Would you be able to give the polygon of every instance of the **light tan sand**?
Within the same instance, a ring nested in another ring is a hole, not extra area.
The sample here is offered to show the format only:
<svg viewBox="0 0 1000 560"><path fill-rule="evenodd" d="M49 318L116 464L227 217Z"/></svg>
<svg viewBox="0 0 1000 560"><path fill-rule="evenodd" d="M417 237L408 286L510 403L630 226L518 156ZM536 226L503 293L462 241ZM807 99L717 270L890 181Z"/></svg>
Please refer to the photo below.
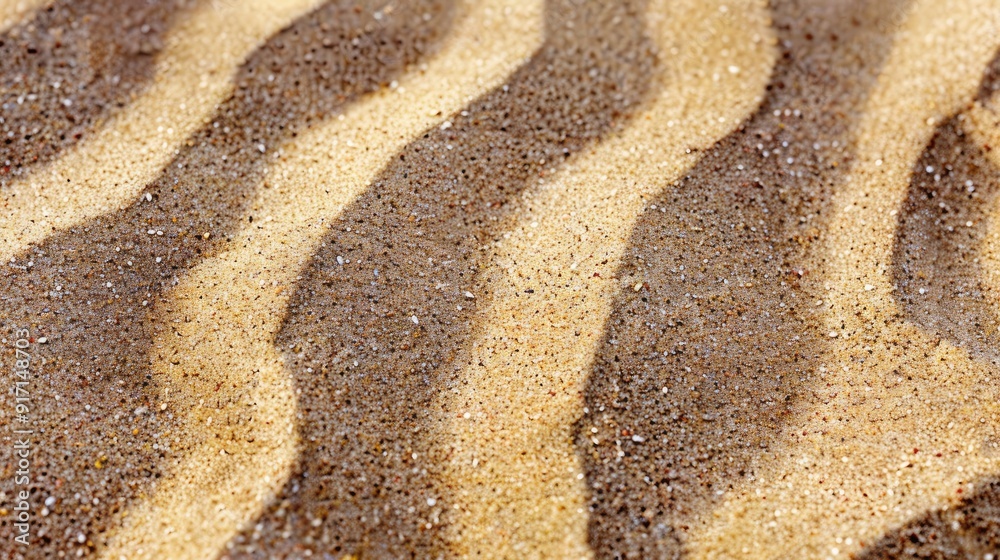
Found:
<svg viewBox="0 0 1000 560"><path fill-rule="evenodd" d="M35 371L37 442L33 546L14 546L9 504L15 489L6 438L0 484L0 552L10 558L814 558L999 557L998 333L1000 108L1000 4L990 0L801 0L457 1L213 1L200 3L170 27L150 85L78 143L0 188L2 322L46 336ZM345 64L348 80L310 65L334 54L380 56ZM39 7L27 2L0 2L0 25L11 27Z"/></svg>
<svg viewBox="0 0 1000 560"><path fill-rule="evenodd" d="M26 14L43 6L47 3L47 0L0 0L0 32L20 22Z"/></svg>
<svg viewBox="0 0 1000 560"><path fill-rule="evenodd" d="M128 110L112 118L89 138L34 174L3 181L4 185L0 193L0 261L5 262L28 245L100 214L119 208L138 194L170 160L178 146L194 132L232 91L232 78L239 64L262 40L318 4L320 0L282 0L254 2L202 2L192 14L170 30L165 38L163 51L158 55L157 70L151 85L129 104Z"/></svg>
<svg viewBox="0 0 1000 560"><path fill-rule="evenodd" d="M477 93L496 84L533 50L540 36L540 4L527 3L515 9L498 2L470 2L460 6L456 31L439 54L421 65L420 70L399 80L394 88L362 102L328 124L317 127L281 148L283 153L264 181L270 186L259 194L251 209L260 219L233 234L242 246L220 254L196 267L170 294L170 311L160 321L183 324L158 342L160 359L152 367L171 376L164 386L163 403L184 412L189 451L147 504L140 505L104 557L197 557L203 550L221 550L242 526L253 519L286 481L297 452L295 394L289 375L271 336L258 337L247 325L266 333L277 332L293 286L326 232L326 224L362 190L385 163L385 154L395 153L416 134L435 123L441 114L452 114ZM182 374L199 370L203 383L251 383L251 389L236 402L220 409L206 404L203 395L189 387ZM200 431L250 405L256 419L240 441L201 440ZM485 31L461 24L465 21L493 22ZM463 60L476 59L475 72L464 69ZM207 306L201 296L208 290L213 293L213 303Z"/></svg>
<svg viewBox="0 0 1000 560"><path fill-rule="evenodd" d="M861 123L856 159L844 188L831 203L833 214L824 246L816 257L828 273L820 283L831 347L820 359L819 403L788 418L789 436L757 460L761 479L721 507L709 535L709 554L745 548L768 556L802 554L816 558L851 551L927 508L941 506L961 497L955 490L971 492L975 479L998 471L998 456L990 447L999 410L990 367L952 344L899 319L891 271L897 216L917 160L937 126L970 105L1000 44L1000 12L993 2L936 3L919 2L909 9ZM943 291L946 287L936 283L926 287Z"/></svg>
<svg viewBox="0 0 1000 560"><path fill-rule="evenodd" d="M739 124L762 99L774 56L766 9L760 2L651 2L647 22L661 59L653 97L633 118L632 125L582 156L551 180L544 178L525 193L502 238L486 247L492 267L485 272L494 298L481 321L487 326L459 360L473 365L461 371L462 384L441 398L443 446L451 455L444 484L459 496L455 505L462 512L449 531L461 557L588 557L585 473L574 446L572 428L580 418L584 382L616 292L642 283L642 278L595 277L595 272L616 270L637 218L664 181L674 181L697 160L691 149L706 149ZM743 49L729 51L705 49L705 44L745 44Z"/></svg>

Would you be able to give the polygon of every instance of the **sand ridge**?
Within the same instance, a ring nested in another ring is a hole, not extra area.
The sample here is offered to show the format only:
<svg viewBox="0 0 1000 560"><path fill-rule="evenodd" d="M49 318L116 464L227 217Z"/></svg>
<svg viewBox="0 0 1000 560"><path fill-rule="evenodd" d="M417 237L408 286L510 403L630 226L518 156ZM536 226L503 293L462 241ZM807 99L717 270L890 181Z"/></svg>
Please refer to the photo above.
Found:
<svg viewBox="0 0 1000 560"><path fill-rule="evenodd" d="M991 3L970 3L957 13L936 2L919 2L910 7L876 87L865 108L851 174L832 200L833 216L814 266L823 266L828 276L815 279L814 298L824 310L827 351L820 357L814 408L794 411L786 438L754 465L766 474L753 490L726 504L710 550L729 550L742 533L749 548L779 555L803 553L820 557L857 549L892 525L917 514L917 505L962 495L957 491L979 474L996 471L995 456L979 446L995 428L984 420L995 415L990 397L973 389L990 386L991 371L945 341L932 338L899 316L890 271L898 214L918 157L938 125L973 99L996 48L997 11ZM928 56L928 46L937 44L939 61ZM949 29L962 28L963 43L955 40ZM765 520L774 530L764 533L754 530ZM768 501L753 497L758 490ZM822 492L813 485L822 479Z"/></svg>
<svg viewBox="0 0 1000 560"><path fill-rule="evenodd" d="M451 527L455 553L461 557L589 557L587 526L588 486L573 441L573 426L580 418L584 382L615 294L620 289L633 290L643 279L614 277L636 219L664 182L675 180L697 161L696 150L707 148L739 124L760 101L775 56L765 6L754 1L737 3L678 2L648 5L644 17L647 33L657 47L658 66L650 98L637 110L624 130L616 132L551 176L547 174L523 196L504 234L485 247L489 261L484 287L495 295L482 317L483 329L458 360L466 363L455 386L436 400L450 457L444 485L455 489L461 514ZM719 44L755 46L738 50L712 49Z"/></svg>
<svg viewBox="0 0 1000 560"><path fill-rule="evenodd" d="M101 214L119 209L137 195L177 153L182 143L204 124L219 103L232 93L233 75L248 54L266 37L317 5L320 0L284 0L277 2L201 2L191 8L190 17L179 21L166 32L156 59L155 74L143 88L134 91L124 110L110 113L105 121L97 121L80 141L53 154L50 163L27 175L0 177L0 198L3 202L0 218L0 261L6 262L30 244ZM47 94L61 100L55 89Z"/></svg>
<svg viewBox="0 0 1000 560"><path fill-rule="evenodd" d="M602 557L619 552L642 556L704 555L692 538L710 522L728 493L756 477L752 462L780 431L782 418L797 396L796 385L806 374L806 365L823 343L811 312L802 303L801 277L817 273L803 265L805 253L823 227L822 203L844 176L842 166L851 149L851 118L857 115L876 76L903 3L816 3L787 3L770 8L780 52L762 103L737 129L700 155L697 165L678 180L666 182L640 215L618 274L632 282L618 293L585 388L587 413L577 427L576 437L591 489L591 544ZM731 552L737 543L726 543Z"/></svg>
<svg viewBox="0 0 1000 560"><path fill-rule="evenodd" d="M481 245L496 235L510 206L547 162L561 162L608 132L640 94L651 59L643 35L611 47L601 41L615 24L634 26L639 9L630 4L588 5L567 12L568 3L550 2L545 5L545 40L533 57L498 86L410 144L338 218L293 296L279 339L302 389L299 405L307 411L304 439L317 441L305 450L301 466L260 523L259 556L285 555L293 543L322 541L362 555L435 557L448 550L443 530L455 514L447 487L437 486L441 461L430 407L433 394L454 375L459 350L477 326L474 311L489 298L477 282ZM306 524L318 501L327 523ZM299 534L292 542L276 540L271 534ZM389 403L406 402L406 414ZM593 45L578 42L588 36L599 41ZM334 292L327 289L333 281L344 288ZM311 318L319 307L331 311ZM591 33L574 33L576 26Z"/></svg>
<svg viewBox="0 0 1000 560"><path fill-rule="evenodd" d="M166 296L180 272L219 250L246 215L246 207L280 141L335 113L354 98L381 89L429 48L440 34L433 21L449 21L450 12L429 2L424 11L375 20L372 12L329 2L271 38L241 66L233 94L217 107L213 118L197 131L151 183L126 207L52 236L21 254L4 279L4 301L14 320L48 333L49 370L39 378L40 392L61 397L45 403L48 428L37 444L47 450L46 463L76 504L62 503L63 514L46 518L39 533L77 533L89 549L102 546L101 536L134 499L143 499L173 453L182 454L189 443L178 438L178 419L160 400L156 388L162 381L153 372L155 331L171 327L154 322L155 315L172 304ZM70 426L77 430L86 425L92 441L79 458L74 451L83 447L83 437L68 437ZM215 390L199 387L219 402L232 398L232 388L215 385ZM46 543L53 554L64 542L51 539ZM73 386L62 386L59 380L71 377L79 381ZM284 71L284 81L271 78Z"/></svg>
<svg viewBox="0 0 1000 560"><path fill-rule="evenodd" d="M175 408L189 408L188 440L198 441L201 433L252 402L252 424L243 437L250 445L218 438L195 444L151 501L134 514L139 521L131 523L103 556L111 558L140 549L146 558L180 551L217 550L260 511L283 484L302 444L295 445L295 424L303 415L296 410L295 395L274 340L292 287L326 231L326 221L335 216L371 179L387 154L395 152L410 138L504 75L527 54L538 18L537 5L526 4L516 12L498 3L479 3L456 6L458 23L469 18L485 21L509 18L491 34L455 32L442 50L399 79L392 88L356 104L328 124L318 126L283 147L252 207L255 219L232 235L240 245L207 260L197 267L172 291L172 311L161 319L165 325L181 318L178 337L163 337L164 358L152 367L175 378L162 397ZM229 405L221 408L207 404L198 391L186 387L185 376L190 370L212 375L210 383L252 380L252 388ZM479 70L450 78L453 87L443 93L436 84L468 57L477 56ZM198 513L207 506L221 510L217 523L206 527ZM214 295L207 306L201 296L208 290ZM376 122L377 139L368 128ZM250 533L251 544L259 537Z"/></svg>
<svg viewBox="0 0 1000 560"><path fill-rule="evenodd" d="M194 1L122 3L128 31L110 39L73 27L67 49L93 64L61 67L70 80L127 68L123 86L64 104L59 85L3 124L26 123L25 135L7 145L15 173L0 177L0 303L4 320L47 338L35 384L40 432L33 499L40 508L34 548L14 551L15 557L200 558L400 557L825 558L982 557L997 550L996 292L996 226L998 6L989 0L614 1L289 0L249 3ZM10 33L47 44L75 22L107 27L113 2L0 3ZM5 446L0 498L14 491ZM6 546L13 529L4 509L0 532ZM57 49L45 48L39 60L58 65ZM42 83L55 71L46 67L27 82Z"/></svg>

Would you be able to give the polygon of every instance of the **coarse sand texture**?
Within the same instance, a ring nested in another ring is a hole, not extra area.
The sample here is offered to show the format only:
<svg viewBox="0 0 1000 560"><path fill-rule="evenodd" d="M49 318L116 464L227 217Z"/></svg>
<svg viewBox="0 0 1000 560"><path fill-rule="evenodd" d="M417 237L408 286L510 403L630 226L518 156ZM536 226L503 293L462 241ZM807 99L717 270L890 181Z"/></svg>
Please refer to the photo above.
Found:
<svg viewBox="0 0 1000 560"><path fill-rule="evenodd" d="M0 526L0 559L202 559L952 559L1000 559L1000 0L0 0Z"/></svg>

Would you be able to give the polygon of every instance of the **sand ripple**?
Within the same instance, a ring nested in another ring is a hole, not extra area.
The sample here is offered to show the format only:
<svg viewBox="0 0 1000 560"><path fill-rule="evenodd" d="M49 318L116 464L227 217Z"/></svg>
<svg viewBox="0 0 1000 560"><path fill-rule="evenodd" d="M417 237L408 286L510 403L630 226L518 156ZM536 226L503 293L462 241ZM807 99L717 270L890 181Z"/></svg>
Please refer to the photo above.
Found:
<svg viewBox="0 0 1000 560"><path fill-rule="evenodd" d="M404 558L831 558L978 557L997 553L998 403L1000 102L1000 9L994 1L686 0L361 0L234 2L227 0L0 0L0 263L0 312L4 323L45 337L34 378L33 545L17 548L9 509L0 510L0 548L11 558ZM18 491L4 445L0 508Z"/></svg>

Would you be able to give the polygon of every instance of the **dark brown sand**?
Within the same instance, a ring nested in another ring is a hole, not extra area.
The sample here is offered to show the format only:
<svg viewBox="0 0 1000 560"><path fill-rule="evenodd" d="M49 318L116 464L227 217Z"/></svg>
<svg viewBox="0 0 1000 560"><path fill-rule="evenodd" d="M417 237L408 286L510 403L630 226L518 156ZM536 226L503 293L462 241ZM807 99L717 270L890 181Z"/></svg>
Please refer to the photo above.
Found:
<svg viewBox="0 0 1000 560"><path fill-rule="evenodd" d="M0 130L0 185L51 159L62 150L76 143L91 130L126 105L153 76L155 55L162 49L164 33L174 18L181 17L194 5L194 0L60 0L40 9L33 18L4 32L0 37L0 58L3 62L0 78L0 104L3 108Z"/></svg>
<svg viewBox="0 0 1000 560"><path fill-rule="evenodd" d="M934 510L883 537L856 557L860 560L900 560L908 558L930 560L956 559L961 558L990 560L1000 554L1000 484L994 479L988 479L978 484L974 493L950 508Z"/></svg>
<svg viewBox="0 0 1000 560"><path fill-rule="evenodd" d="M107 120L134 113L138 94L153 90L170 28L197 23L206 4L192 0L53 2L2 33L0 70L5 186L19 176L2 205L22 218L0 221L0 247L15 258L0 271L0 322L32 331L33 347L32 545L15 547L11 501L16 490L9 432L0 453L0 558L208 558L1000 558L997 482L1000 410L997 364L1000 240L998 230L1000 10L992 0L788 0L551 0L504 5L460 0L330 0L270 37L225 27L258 47L231 77L198 67L189 77L234 86L218 106L199 127L180 143L127 147L164 164L155 179L131 190L94 159L71 159ZM75 161L89 197L108 200L108 212L30 194L45 166ZM515 8L544 20L540 35L511 38L502 50L525 49L499 64L488 50L507 29L506 14ZM83 218L41 227L47 204ZM141 117L144 131L180 124ZM291 13L313 5L281 0ZM4 332L4 368L14 353ZM2 422L15 426L5 399Z"/></svg>
<svg viewBox="0 0 1000 560"><path fill-rule="evenodd" d="M362 195L344 211L298 286L277 342L296 376L300 407L305 412L300 431L304 446L290 481L254 527L235 540L239 545L227 556L264 558L294 556L304 550L330 550L380 558L432 558L447 554L441 530L451 518L449 489L438 484L448 452L436 434L432 405L435 395L456 383L461 365L454 360L480 329L477 312L490 302L480 246L496 237L523 189L623 122L642 99L655 59L652 46L643 34L643 1L585 4L556 0L545 3L545 42L536 54L503 85L470 104L445 129L435 128L405 148Z"/></svg>
<svg viewBox="0 0 1000 560"><path fill-rule="evenodd" d="M589 413L578 423L577 442L591 492L590 542L599 557L673 557L683 555L689 534L699 517L742 480L754 480L753 458L784 430L783 419L801 396L800 384L813 379L813 367L826 342L808 286L814 273L806 258L822 233L830 195L845 178L854 152L857 121L892 41L886 30L897 24L907 3L899 2L786 2L771 8L781 50L764 104L739 129L710 149L679 183L665 185L638 221L618 276L644 278L643 290L626 289L619 295L585 393Z"/></svg>
<svg viewBox="0 0 1000 560"><path fill-rule="evenodd" d="M52 558L82 543L94 551L103 546L99 536L114 525L115 515L150 491L168 459L186 452L170 444L186 427L175 422L174 411L159 410L157 380L149 367L157 315L183 272L230 242L228 235L242 220L253 220L247 204L282 141L333 115L361 95L381 89L430 48L449 22L448 4L431 1L406 5L377 21L371 6L331 1L272 38L246 62L236 79L236 94L220 106L210 123L189 139L159 177L127 208L75 227L23 252L1 278L2 304L7 321L30 327L36 337L48 337L46 366L34 385L36 393L60 397L46 400L37 414L44 419L45 432L36 438L38 474L31 492L38 503L55 494L61 496L48 515L37 520L33 557ZM192 388L221 406L247 390L234 378L231 384ZM239 438L241 419L234 417L232 427L224 426L202 437ZM0 540L11 542L14 529L8 517L0 523ZM12 472L0 481L0 490L11 496L15 490ZM12 448L4 446L4 465L10 469ZM191 371L190 384L197 387L199 372Z"/></svg>
<svg viewBox="0 0 1000 560"><path fill-rule="evenodd" d="M937 336L948 338L957 346L966 348L979 358L995 365L1000 354L1000 324L995 310L998 296L990 270L980 264L980 255L989 251L988 239L993 230L992 212L997 203L999 168L988 156L994 148L972 132L978 124L964 110L942 124L921 157L911 180L906 202L899 219L899 233L894 249L894 277L899 289L900 304L911 320ZM995 108L994 92L1000 89L1000 56L999 52L983 80L978 101ZM999 120L980 124L996 127Z"/></svg>

